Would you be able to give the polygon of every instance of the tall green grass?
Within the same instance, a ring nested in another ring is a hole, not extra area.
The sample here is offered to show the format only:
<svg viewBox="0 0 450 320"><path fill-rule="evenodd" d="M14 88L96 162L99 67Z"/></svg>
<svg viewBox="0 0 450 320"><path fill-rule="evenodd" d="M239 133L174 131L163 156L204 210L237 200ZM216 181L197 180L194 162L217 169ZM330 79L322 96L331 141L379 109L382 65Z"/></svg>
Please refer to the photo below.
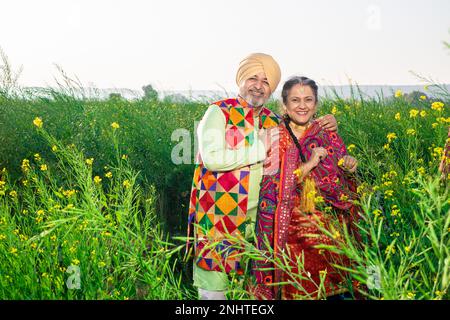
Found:
<svg viewBox="0 0 450 320"><path fill-rule="evenodd" d="M75 85L66 76L57 89L48 88L40 90L2 88L0 95L0 298L9 299L194 299L196 294L191 281L192 260L186 260L182 253L183 243L177 240L185 234L193 164L174 165L171 160L172 149L178 142L171 139L173 130L184 128L191 133L192 143L195 121L200 119L207 106L198 102L173 103L169 101L87 98L74 89ZM346 255L354 261L350 276L361 283L361 293L371 299L449 299L449 215L448 180L442 180L437 170L447 136L450 98L445 91L426 91L427 98L411 100L402 95L387 97L366 97L355 87L351 98L345 99L338 95L321 99L319 114L334 113L339 123L339 133L359 163L358 172L361 212L359 227L363 241L357 244L341 230L343 246L326 248ZM249 297L242 277L234 277L230 282L230 298L240 299ZM247 259L258 258L259 253L248 243ZM445 107L432 109L432 102L442 101ZM37 116L44 124L39 128L32 124ZM271 102L268 107L277 110L277 103ZM275 261L281 269L287 266L281 261ZM378 283L372 287L375 269ZM79 267L80 289L76 288ZM431 84L429 90L440 88ZM110 125L115 122L119 128Z"/></svg>
<svg viewBox="0 0 450 320"><path fill-rule="evenodd" d="M118 141L118 129L111 128L111 139L116 155L105 168L108 172L101 177L92 175L95 160L86 157L74 144L64 145L47 132L44 125L36 121L38 134L52 149L55 160L53 165L48 164L47 159L37 154L31 159L22 160L22 177L15 181L10 180L6 168L1 172L0 223L0 296L5 299L182 299L190 296L188 285L182 283L182 274L178 265L181 246L175 246L161 228L157 213L155 186L150 186L146 192L136 184L138 174L121 154Z"/></svg>

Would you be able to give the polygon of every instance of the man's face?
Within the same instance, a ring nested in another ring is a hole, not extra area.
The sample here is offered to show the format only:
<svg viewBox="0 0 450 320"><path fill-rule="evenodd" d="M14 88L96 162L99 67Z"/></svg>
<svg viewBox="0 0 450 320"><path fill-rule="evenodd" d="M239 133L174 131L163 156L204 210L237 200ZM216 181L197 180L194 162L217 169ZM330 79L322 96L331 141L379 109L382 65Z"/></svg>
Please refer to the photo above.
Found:
<svg viewBox="0 0 450 320"><path fill-rule="evenodd" d="M261 72L257 74L242 82L241 83L239 89L239 95L244 99L250 104L255 107L259 107L265 104L269 98L271 93L269 83L264 72Z"/></svg>

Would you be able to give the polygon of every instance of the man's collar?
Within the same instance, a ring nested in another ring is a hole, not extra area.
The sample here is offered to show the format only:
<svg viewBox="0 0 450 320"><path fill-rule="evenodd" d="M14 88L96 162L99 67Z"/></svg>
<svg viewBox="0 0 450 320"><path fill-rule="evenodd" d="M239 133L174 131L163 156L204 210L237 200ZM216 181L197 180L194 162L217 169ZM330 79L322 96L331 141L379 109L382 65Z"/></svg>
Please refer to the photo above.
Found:
<svg viewBox="0 0 450 320"><path fill-rule="evenodd" d="M264 105L260 106L261 107L256 107L248 103L245 99L238 95L238 98L236 99L238 103L239 104L245 108L250 108L254 110L254 116L260 117L259 116L264 107Z"/></svg>

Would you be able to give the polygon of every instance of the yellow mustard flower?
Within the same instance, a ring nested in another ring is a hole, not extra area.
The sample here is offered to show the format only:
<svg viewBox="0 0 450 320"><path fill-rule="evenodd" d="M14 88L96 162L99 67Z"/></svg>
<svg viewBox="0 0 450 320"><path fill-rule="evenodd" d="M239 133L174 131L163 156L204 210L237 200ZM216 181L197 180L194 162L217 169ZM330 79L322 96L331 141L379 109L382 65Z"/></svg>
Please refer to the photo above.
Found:
<svg viewBox="0 0 450 320"><path fill-rule="evenodd" d="M392 197L394 192L393 190L387 190L384 192L386 197Z"/></svg>
<svg viewBox="0 0 450 320"><path fill-rule="evenodd" d="M102 235L106 237L111 237L112 236L111 232L107 231L103 231L105 232L102 232Z"/></svg>
<svg viewBox="0 0 450 320"><path fill-rule="evenodd" d="M43 126L43 122L41 118L40 117L36 117L33 121L33 123L36 127L41 128Z"/></svg>
<svg viewBox="0 0 450 320"><path fill-rule="evenodd" d="M296 171L295 169L293 173L298 177L301 177L302 173L302 171L300 167L296 169Z"/></svg>
<svg viewBox="0 0 450 320"><path fill-rule="evenodd" d="M394 118L399 121L400 119L401 121L401 117L400 113L396 113Z"/></svg>
<svg viewBox="0 0 450 320"><path fill-rule="evenodd" d="M79 265L80 263L80 261L79 260L75 258L76 259L74 259L71 261L73 265Z"/></svg>
<svg viewBox="0 0 450 320"><path fill-rule="evenodd" d="M396 98L402 97L403 96L403 92L400 90L396 90L395 95Z"/></svg>
<svg viewBox="0 0 450 320"><path fill-rule="evenodd" d="M47 171L48 169L47 165L46 164L42 164L40 167L40 170L43 171Z"/></svg>
<svg viewBox="0 0 450 320"><path fill-rule="evenodd" d="M399 235L399 233L398 232L394 232L389 235L392 237L398 237Z"/></svg>
<svg viewBox="0 0 450 320"><path fill-rule="evenodd" d="M111 126L114 130L120 128L120 126L117 122L113 122L111 125Z"/></svg>
<svg viewBox="0 0 450 320"><path fill-rule="evenodd" d="M410 116L410 118L414 118L419 114L419 110L415 109L411 109L409 112Z"/></svg>
<svg viewBox="0 0 450 320"><path fill-rule="evenodd" d="M396 171L392 170L388 173L390 178L397 177L398 175Z"/></svg>
<svg viewBox="0 0 450 320"><path fill-rule="evenodd" d="M444 107L444 103L440 102L433 102L431 106L432 109L435 110L439 111L440 112L442 111Z"/></svg>
<svg viewBox="0 0 450 320"><path fill-rule="evenodd" d="M443 148L441 147L435 147L433 150L433 155L434 157L438 157L440 158L442 156L443 152Z"/></svg>
<svg viewBox="0 0 450 320"><path fill-rule="evenodd" d="M112 178L112 172L109 172L105 174L105 178L106 177L110 179Z"/></svg>
<svg viewBox="0 0 450 320"><path fill-rule="evenodd" d="M85 163L91 166L93 164L94 160L93 158L89 158L85 160L87 162Z"/></svg>
<svg viewBox="0 0 450 320"><path fill-rule="evenodd" d="M394 245L388 245L385 251L386 254L395 254L396 250Z"/></svg>
<svg viewBox="0 0 450 320"><path fill-rule="evenodd" d="M333 234L332 238L333 237L335 239L337 239L341 237L341 236L340 232L336 230Z"/></svg>
<svg viewBox="0 0 450 320"><path fill-rule="evenodd" d="M76 193L76 190L65 190L61 193L64 193L62 194L68 198L72 196Z"/></svg>
<svg viewBox="0 0 450 320"><path fill-rule="evenodd" d="M338 110L336 106L333 106L332 110L331 111L332 114L334 115L338 113Z"/></svg>
<svg viewBox="0 0 450 320"><path fill-rule="evenodd" d="M388 132L387 137L389 143L395 139L397 139L397 137L396 133L389 133Z"/></svg>
<svg viewBox="0 0 450 320"><path fill-rule="evenodd" d="M28 159L24 159L23 158L21 167L24 172L27 172L30 168L30 163Z"/></svg>
<svg viewBox="0 0 450 320"><path fill-rule="evenodd" d="M129 188L131 185L130 181L127 179L123 181L123 185L125 188Z"/></svg>
<svg viewBox="0 0 450 320"><path fill-rule="evenodd" d="M97 184L100 184L102 180L99 176L95 176L94 178L94 182Z"/></svg>
<svg viewBox="0 0 450 320"><path fill-rule="evenodd" d="M325 202L323 197L322 196L318 196L314 198L315 205L316 204L321 204Z"/></svg>
<svg viewBox="0 0 450 320"><path fill-rule="evenodd" d="M406 134L409 135L415 135L416 134L416 130L411 128L409 129L407 129Z"/></svg>

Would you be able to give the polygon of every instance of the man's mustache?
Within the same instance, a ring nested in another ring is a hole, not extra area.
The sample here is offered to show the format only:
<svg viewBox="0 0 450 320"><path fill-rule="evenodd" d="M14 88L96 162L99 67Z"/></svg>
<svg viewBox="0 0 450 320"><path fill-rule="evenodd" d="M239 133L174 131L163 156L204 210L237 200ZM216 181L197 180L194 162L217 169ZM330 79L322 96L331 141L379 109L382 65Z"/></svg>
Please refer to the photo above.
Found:
<svg viewBox="0 0 450 320"><path fill-rule="evenodd" d="M249 92L250 91L255 92L259 94L264 94L264 90L260 90L255 88L250 88Z"/></svg>

